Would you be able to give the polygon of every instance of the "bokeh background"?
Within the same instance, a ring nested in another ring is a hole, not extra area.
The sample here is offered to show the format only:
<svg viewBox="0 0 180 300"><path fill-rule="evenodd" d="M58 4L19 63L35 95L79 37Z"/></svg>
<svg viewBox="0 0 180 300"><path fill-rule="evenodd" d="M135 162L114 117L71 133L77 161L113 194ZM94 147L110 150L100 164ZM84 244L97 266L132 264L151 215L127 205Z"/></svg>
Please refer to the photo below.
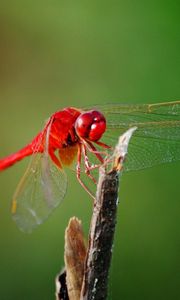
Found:
<svg viewBox="0 0 180 300"><path fill-rule="evenodd" d="M22 147L42 128L44 121L55 111L67 106L77 106L110 103L143 103L177 100L180 95L179 83L180 73L180 44L179 1L122 1L83 1L39 0L35 1L9 0L0 0L0 156L2 157ZM109 299L135 300L180 299L180 199L179 180L180 162L167 165L161 165L148 170L124 174L121 181L119 213L109 287ZM54 278L63 265L64 231L70 217L75 215L83 221L84 230L87 235L92 208L91 200L77 182L73 173L69 172L69 185L68 192L62 204L48 220L31 234L21 233L11 219L10 204L13 192L27 164L25 160L0 174L0 300L21 299L19 300L54 299Z"/></svg>

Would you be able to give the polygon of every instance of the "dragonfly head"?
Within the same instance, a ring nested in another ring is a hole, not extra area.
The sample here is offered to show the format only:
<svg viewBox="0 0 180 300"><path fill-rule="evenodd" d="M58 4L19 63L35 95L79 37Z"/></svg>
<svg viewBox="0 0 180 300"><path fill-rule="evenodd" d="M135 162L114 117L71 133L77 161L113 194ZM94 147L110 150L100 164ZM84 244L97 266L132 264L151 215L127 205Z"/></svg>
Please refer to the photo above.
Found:
<svg viewBox="0 0 180 300"><path fill-rule="evenodd" d="M77 135L81 138L88 139L91 141L98 141L106 130L106 120L102 113L98 111L94 110L92 110L80 114L75 123L75 128Z"/></svg>

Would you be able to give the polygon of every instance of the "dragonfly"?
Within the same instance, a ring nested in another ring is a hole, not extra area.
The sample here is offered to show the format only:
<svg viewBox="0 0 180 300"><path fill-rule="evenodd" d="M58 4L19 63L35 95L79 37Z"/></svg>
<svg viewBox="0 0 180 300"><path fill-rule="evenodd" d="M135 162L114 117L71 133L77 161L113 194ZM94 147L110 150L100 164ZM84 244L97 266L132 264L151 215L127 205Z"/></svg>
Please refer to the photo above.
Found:
<svg viewBox="0 0 180 300"><path fill-rule="evenodd" d="M47 121L44 127L30 143L18 151L0 160L0 171L4 170L27 156L31 156L30 162L25 172L18 185L13 197L11 211L14 219L21 230L29 232L48 218L50 214L60 203L66 193L68 183L65 167L69 167L75 162L76 166L75 170L77 179L85 190L91 195L91 192L81 177L82 173L86 175L95 185L97 180L93 174L93 170L97 169L109 159L119 136L131 127L137 127L129 146L128 157L124 167L124 171L138 170L147 168L161 163L174 162L180 160L180 101L169 102L150 104L129 105L123 104L113 104L84 108L68 107L54 113Z"/></svg>

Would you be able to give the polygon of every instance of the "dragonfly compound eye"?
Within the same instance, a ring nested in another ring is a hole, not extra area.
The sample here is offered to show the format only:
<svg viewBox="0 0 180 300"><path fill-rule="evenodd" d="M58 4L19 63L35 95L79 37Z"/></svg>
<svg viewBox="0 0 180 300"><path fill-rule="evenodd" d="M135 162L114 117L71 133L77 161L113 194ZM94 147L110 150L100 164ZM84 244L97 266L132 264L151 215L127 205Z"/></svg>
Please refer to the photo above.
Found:
<svg viewBox="0 0 180 300"><path fill-rule="evenodd" d="M77 119L75 125L75 129L78 136L82 138L88 139L91 141L98 141L106 130L106 120L102 113L98 112L100 111L93 110L81 114Z"/></svg>

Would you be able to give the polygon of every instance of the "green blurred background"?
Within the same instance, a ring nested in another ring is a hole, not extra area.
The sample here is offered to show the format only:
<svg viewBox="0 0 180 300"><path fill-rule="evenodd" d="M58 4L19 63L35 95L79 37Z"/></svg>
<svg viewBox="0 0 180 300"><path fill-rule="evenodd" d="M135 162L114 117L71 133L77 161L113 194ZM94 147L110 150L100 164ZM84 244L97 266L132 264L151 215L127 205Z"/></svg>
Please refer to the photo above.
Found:
<svg viewBox="0 0 180 300"><path fill-rule="evenodd" d="M106 103L143 103L177 100L180 94L179 84L180 72L180 44L179 1L66 1L48 0L26 1L0 0L0 133L1 141L0 156L2 157L18 149L31 140L42 127L46 119L55 111L70 105L77 106ZM122 177L118 221L109 286L109 299L135 300L180 299L180 204L179 177L180 163L159 166L148 170L126 174ZM91 212L92 202L75 179L74 174L69 173L69 188L64 202L47 221L30 235L20 232L10 217L10 202L15 188L27 164L27 159L4 172L0 175L0 300L21 299L19 300L54 299L54 278L63 265L64 230L70 217L75 215L83 221L84 229L87 235Z"/></svg>

